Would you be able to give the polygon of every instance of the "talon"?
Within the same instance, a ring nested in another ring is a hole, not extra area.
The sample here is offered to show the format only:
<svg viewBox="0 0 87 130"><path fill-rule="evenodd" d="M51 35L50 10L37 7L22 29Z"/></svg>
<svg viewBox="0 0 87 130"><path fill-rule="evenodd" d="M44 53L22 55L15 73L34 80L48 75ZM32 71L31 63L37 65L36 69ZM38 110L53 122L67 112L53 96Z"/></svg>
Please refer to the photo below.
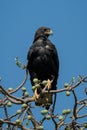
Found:
<svg viewBox="0 0 87 130"><path fill-rule="evenodd" d="M34 98L36 101L39 97L39 94L37 92L37 88L34 93Z"/></svg>
<svg viewBox="0 0 87 130"><path fill-rule="evenodd" d="M54 80L49 80L48 78L47 82L46 87L48 90L51 89L52 86L51 85L53 81Z"/></svg>

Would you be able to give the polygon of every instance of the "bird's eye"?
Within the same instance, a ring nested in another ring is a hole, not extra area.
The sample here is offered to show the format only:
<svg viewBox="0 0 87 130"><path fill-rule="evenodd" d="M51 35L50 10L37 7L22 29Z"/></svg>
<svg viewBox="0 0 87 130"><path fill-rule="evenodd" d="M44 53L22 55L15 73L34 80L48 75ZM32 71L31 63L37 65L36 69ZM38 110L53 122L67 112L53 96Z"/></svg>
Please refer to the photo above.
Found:
<svg viewBox="0 0 87 130"><path fill-rule="evenodd" d="M44 29L44 31L47 31L47 29Z"/></svg>

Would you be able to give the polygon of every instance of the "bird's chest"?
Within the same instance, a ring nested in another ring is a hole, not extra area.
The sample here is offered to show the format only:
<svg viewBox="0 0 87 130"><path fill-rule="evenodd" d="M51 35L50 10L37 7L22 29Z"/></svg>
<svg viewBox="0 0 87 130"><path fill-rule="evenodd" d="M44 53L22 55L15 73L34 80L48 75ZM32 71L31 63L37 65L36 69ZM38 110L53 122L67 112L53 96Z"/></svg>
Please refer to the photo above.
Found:
<svg viewBox="0 0 87 130"><path fill-rule="evenodd" d="M40 48L37 53L36 57L34 61L34 65L33 63L34 66L33 66L36 73L39 74L40 77L45 77L49 75L47 73L51 74L49 73L51 73L50 68L51 55L50 55L48 50L43 48Z"/></svg>
<svg viewBox="0 0 87 130"><path fill-rule="evenodd" d="M49 62L49 61L51 57L49 50L48 51L47 46L43 47L41 47L38 49L36 58L38 61L39 62L43 62L41 63L45 62L43 63L48 62Z"/></svg>

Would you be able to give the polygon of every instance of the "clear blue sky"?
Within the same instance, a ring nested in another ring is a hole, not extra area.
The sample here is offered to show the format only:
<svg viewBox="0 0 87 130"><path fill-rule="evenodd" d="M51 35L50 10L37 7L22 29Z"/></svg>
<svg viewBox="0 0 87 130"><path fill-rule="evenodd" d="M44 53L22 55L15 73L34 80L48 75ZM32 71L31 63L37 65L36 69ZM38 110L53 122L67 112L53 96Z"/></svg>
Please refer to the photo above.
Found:
<svg viewBox="0 0 87 130"><path fill-rule="evenodd" d="M5 88L12 87L14 88L20 84L24 77L25 73L25 72L18 68L15 64L14 58L18 55L20 59L25 65L27 62L27 54L28 50L31 45L33 40L34 34L37 28L41 26L45 26L49 27L53 29L54 35L50 37L50 39L55 45L58 51L60 60L60 70L58 84L59 88L63 87L64 82L70 82L70 81L73 76L77 77L79 74L85 76L87 75L87 22L87 0L72 0L74 1L68 0L42 0L44 1L38 0L0 0L0 61L0 76L4 79L0 82ZM61 110L59 110L63 105L59 108L59 107L57 103L56 110L58 110L61 114ZM60 97L61 104L63 104L63 101L61 96ZM72 106L72 103L68 104ZM81 92L79 92L81 97ZM28 83L30 83L29 80ZM67 103L67 98L66 101ZM57 102L58 103L58 99Z"/></svg>

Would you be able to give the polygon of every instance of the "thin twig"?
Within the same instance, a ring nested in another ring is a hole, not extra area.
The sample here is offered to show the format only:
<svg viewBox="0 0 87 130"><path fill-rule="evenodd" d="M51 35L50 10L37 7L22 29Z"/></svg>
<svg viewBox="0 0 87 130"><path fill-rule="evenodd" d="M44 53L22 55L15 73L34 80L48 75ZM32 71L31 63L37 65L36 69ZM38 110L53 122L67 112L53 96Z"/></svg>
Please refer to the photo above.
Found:
<svg viewBox="0 0 87 130"><path fill-rule="evenodd" d="M76 102L79 104L84 104L85 102L86 100L87 102L87 98L85 98Z"/></svg>
<svg viewBox="0 0 87 130"><path fill-rule="evenodd" d="M82 114L84 115L81 115L77 117L78 119L81 118L87 117L87 114Z"/></svg>
<svg viewBox="0 0 87 130"><path fill-rule="evenodd" d="M74 85L70 85L66 88L65 88L58 90L60 89L56 90L49 90L50 93L58 93L66 91L69 91L67 90L71 91L77 87L83 82L86 82L87 76L84 77L73 86ZM45 91L46 94L48 91Z"/></svg>
<svg viewBox="0 0 87 130"><path fill-rule="evenodd" d="M14 90L9 93L11 94L16 92L26 83L28 76L28 70L26 68L26 75L22 83Z"/></svg>
<svg viewBox="0 0 87 130"><path fill-rule="evenodd" d="M77 97L74 90L72 90L72 92L74 96L74 102L75 100L73 111L73 113L74 121L77 117L77 111L76 113L77 105Z"/></svg>
<svg viewBox="0 0 87 130"><path fill-rule="evenodd" d="M30 108L28 108L27 114L30 115L31 115L32 119L31 117L31 121L35 129L40 125L40 122L37 121L33 115L33 114Z"/></svg>
<svg viewBox="0 0 87 130"><path fill-rule="evenodd" d="M33 130L28 128L27 128L20 124L18 124L14 122L9 121L0 119L0 123L3 123L1 124L6 123L14 126L18 126L17 127L22 129L23 130Z"/></svg>
<svg viewBox="0 0 87 130"><path fill-rule="evenodd" d="M76 111L77 113L82 109L84 108L85 104L82 104Z"/></svg>
<svg viewBox="0 0 87 130"><path fill-rule="evenodd" d="M9 92L5 90L1 85L0 87L0 91L5 95L6 95L9 100L14 103L19 104L23 103L25 101L23 99L17 98L16 97L11 95L10 93L9 95Z"/></svg>
<svg viewBox="0 0 87 130"><path fill-rule="evenodd" d="M25 110L22 117L21 121L23 122L27 112L28 108L29 110L29 105Z"/></svg>
<svg viewBox="0 0 87 130"><path fill-rule="evenodd" d="M8 117L8 114L6 106L4 104L4 109L7 120L10 121ZM8 124L9 130L10 130L10 124Z"/></svg>

